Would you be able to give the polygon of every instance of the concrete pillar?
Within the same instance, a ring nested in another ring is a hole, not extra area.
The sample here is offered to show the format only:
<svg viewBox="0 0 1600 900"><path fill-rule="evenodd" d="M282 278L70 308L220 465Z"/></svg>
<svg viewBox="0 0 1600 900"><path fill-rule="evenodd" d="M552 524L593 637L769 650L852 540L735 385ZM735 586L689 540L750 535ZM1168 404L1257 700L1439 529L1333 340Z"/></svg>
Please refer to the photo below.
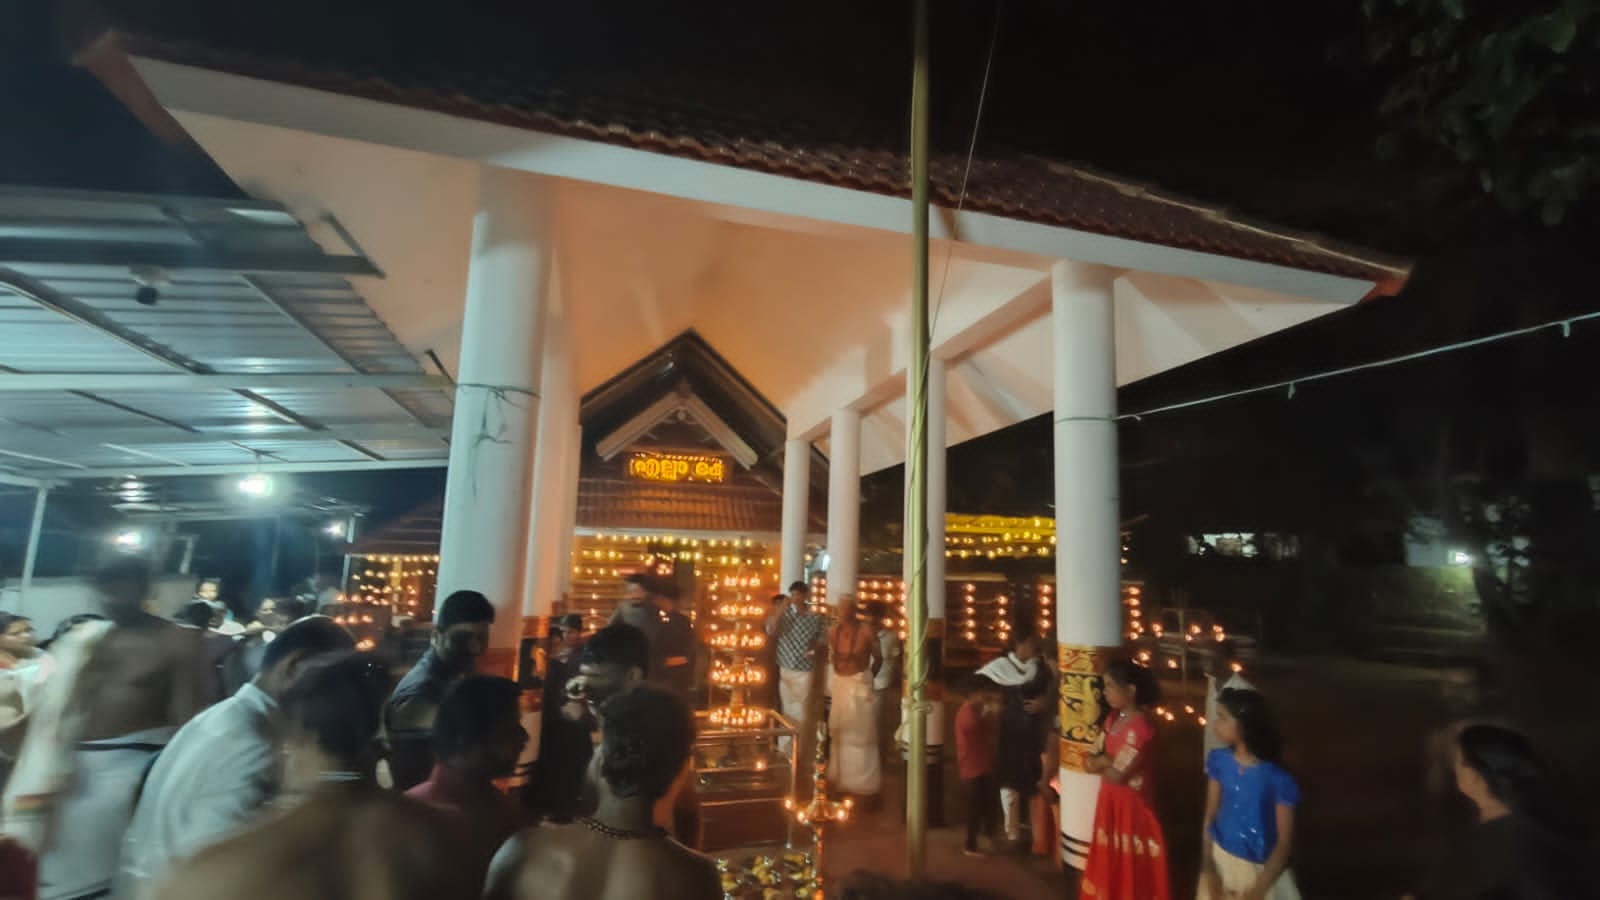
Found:
<svg viewBox="0 0 1600 900"><path fill-rule="evenodd" d="M568 563L560 558L567 497L568 455L573 452L571 433L575 426L576 410L574 374L569 350L570 328L566 318L552 316L547 326L540 387L543 400L540 408L536 442L538 447L529 508L529 546L526 587L522 611L526 626L541 628L547 625Z"/></svg>
<svg viewBox="0 0 1600 900"><path fill-rule="evenodd" d="M781 527L780 590L786 590L791 583L804 580L806 538L809 527L809 501L811 462L811 443L803 439L790 439L785 443Z"/></svg>
<svg viewBox="0 0 1600 900"><path fill-rule="evenodd" d="M1063 262L1052 267L1052 321L1054 361L1054 463L1057 545L1056 559L1057 655L1062 693L1060 751L1062 852L1066 863L1081 870L1087 859L1100 778L1084 772L1084 762L1093 752L1098 733L1099 708L1094 688L1111 653L1121 645L1119 492L1118 485L1113 287L1115 270Z"/></svg>
<svg viewBox="0 0 1600 900"><path fill-rule="evenodd" d="M41 486L36 489L35 500L32 513L19 586L18 613L32 615L28 610L27 602L35 570L38 552L43 530L44 518L49 491L49 487Z"/></svg>
<svg viewBox="0 0 1600 900"><path fill-rule="evenodd" d="M827 573L828 600L835 605L839 596L845 593L856 594L859 568L860 452L861 428L860 413L850 408L833 413L831 424L829 459L829 496L827 550L830 560Z"/></svg>
<svg viewBox="0 0 1600 900"><path fill-rule="evenodd" d="M480 168L478 210L474 223L445 500L436 602L463 588L484 593L498 610L488 653L481 663L483 671L509 675L514 667L521 623L528 498L539 404L540 353L550 273L550 187L539 177L486 166Z"/></svg>

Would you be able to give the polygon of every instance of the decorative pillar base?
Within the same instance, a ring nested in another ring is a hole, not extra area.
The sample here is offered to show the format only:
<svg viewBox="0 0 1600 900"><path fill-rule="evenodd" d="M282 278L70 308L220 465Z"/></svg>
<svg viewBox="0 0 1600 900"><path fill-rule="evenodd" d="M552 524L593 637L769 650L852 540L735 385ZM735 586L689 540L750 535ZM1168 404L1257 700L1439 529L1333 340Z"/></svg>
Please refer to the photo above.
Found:
<svg viewBox="0 0 1600 900"><path fill-rule="evenodd" d="M1121 648L1088 646L1059 643L1057 649L1057 668L1059 683L1058 711L1060 720L1059 749L1061 858L1067 865L1080 870L1084 869L1093 835L1093 823L1101 778L1085 771L1087 761L1100 747L1102 736L1101 720L1105 706L1102 677L1106 665Z"/></svg>

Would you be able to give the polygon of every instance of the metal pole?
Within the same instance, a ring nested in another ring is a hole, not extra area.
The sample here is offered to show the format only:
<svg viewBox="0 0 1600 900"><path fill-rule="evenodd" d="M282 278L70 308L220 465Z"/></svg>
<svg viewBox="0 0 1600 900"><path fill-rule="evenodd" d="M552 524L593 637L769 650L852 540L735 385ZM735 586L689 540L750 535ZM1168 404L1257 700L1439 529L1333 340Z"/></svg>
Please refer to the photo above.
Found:
<svg viewBox="0 0 1600 900"><path fill-rule="evenodd" d="M33 577L39 545L42 534L44 516L49 488L41 486L37 488L19 588L18 611L25 614L27 610L26 604Z"/></svg>
<svg viewBox="0 0 1600 900"><path fill-rule="evenodd" d="M272 540L269 573L265 596L275 596L279 590L277 581L280 558L281 516L274 516L272 520Z"/></svg>
<svg viewBox="0 0 1600 900"><path fill-rule="evenodd" d="M349 551L352 547L356 538L357 517L351 514L347 519L345 530L344 541L347 550L343 555L341 577L337 592L342 595L350 592L350 585L353 562L353 557Z"/></svg>
<svg viewBox="0 0 1600 900"><path fill-rule="evenodd" d="M180 537L184 544L184 549L179 563L178 574L188 575L192 573L193 561L197 539L197 535L189 534Z"/></svg>
<svg viewBox="0 0 1600 900"><path fill-rule="evenodd" d="M913 274L911 323L912 345L908 370L910 430L907 451L908 483L906 542L909 570L907 671L909 683L907 793L907 845L910 876L915 879L925 875L928 784L926 727L927 635L928 610L926 561L927 549L927 383L929 348L929 188L928 141L929 121L928 0L916 0L914 18L914 55L910 146L912 203Z"/></svg>

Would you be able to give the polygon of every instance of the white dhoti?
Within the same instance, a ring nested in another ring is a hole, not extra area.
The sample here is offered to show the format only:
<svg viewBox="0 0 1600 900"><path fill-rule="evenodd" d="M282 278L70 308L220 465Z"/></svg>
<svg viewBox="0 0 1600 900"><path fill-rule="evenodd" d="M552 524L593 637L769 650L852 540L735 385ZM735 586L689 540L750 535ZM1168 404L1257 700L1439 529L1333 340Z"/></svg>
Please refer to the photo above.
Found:
<svg viewBox="0 0 1600 900"><path fill-rule="evenodd" d="M809 702L813 675L812 671L802 671L780 668L778 690L781 714L792 723L797 730L804 731L807 708ZM780 750L785 753L790 752L788 737L779 740Z"/></svg>
<svg viewBox="0 0 1600 900"><path fill-rule="evenodd" d="M109 890L117 869L122 841L131 820L139 788L153 758L170 739L176 729L163 727L103 740L81 742L76 746L70 786L61 794L55 814L51 841L39 864L39 899L46 900L77 897Z"/></svg>
<svg viewBox="0 0 1600 900"><path fill-rule="evenodd" d="M880 791L882 774L877 731L877 722L872 675L868 671L845 677L830 671L830 693L832 697L829 724L831 747L828 775L831 784L844 792L860 795L875 795Z"/></svg>
<svg viewBox="0 0 1600 900"><path fill-rule="evenodd" d="M1222 897L1213 897L1207 887L1205 879L1200 880L1197 894L1198 900L1231 900L1240 896L1254 884L1265 866L1235 856L1213 845L1213 859L1222 885L1223 893ZM1285 870L1265 894L1265 900L1300 900L1301 896L1291 871Z"/></svg>

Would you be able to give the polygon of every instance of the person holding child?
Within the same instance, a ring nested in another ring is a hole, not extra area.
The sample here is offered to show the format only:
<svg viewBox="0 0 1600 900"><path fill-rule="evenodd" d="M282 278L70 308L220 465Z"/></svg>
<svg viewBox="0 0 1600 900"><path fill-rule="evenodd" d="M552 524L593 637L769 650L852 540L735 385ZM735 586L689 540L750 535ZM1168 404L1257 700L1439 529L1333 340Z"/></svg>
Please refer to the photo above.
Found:
<svg viewBox="0 0 1600 900"><path fill-rule="evenodd" d="M1281 740L1271 712L1261 695L1253 690L1225 689L1217 699L1216 734L1224 745L1207 756L1208 785L1199 898L1203 900L1299 900L1300 894L1288 868L1300 791L1294 777L1281 766Z"/></svg>

